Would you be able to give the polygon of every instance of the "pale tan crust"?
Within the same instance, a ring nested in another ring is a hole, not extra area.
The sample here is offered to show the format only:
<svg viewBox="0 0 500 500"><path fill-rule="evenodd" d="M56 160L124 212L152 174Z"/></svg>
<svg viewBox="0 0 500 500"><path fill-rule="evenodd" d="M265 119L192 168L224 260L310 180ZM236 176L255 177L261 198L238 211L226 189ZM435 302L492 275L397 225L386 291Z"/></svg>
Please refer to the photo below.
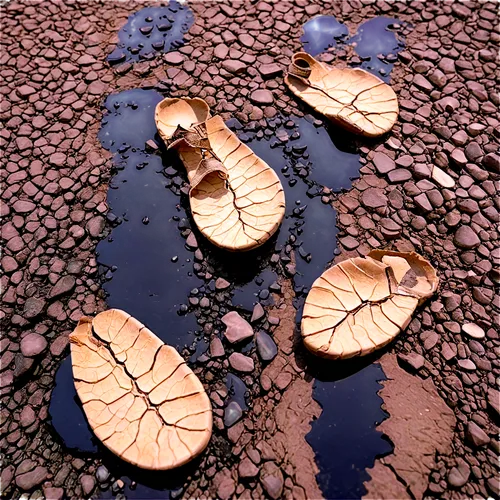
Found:
<svg viewBox="0 0 500 500"><path fill-rule="evenodd" d="M212 411L210 401L201 383L174 348L166 345L148 329L137 320L121 310L112 309L98 314L94 319L83 317L70 337L72 364L76 390L91 428L104 445L123 460L144 469L165 470L181 466L200 454L208 444L212 430Z"/></svg>
<svg viewBox="0 0 500 500"><path fill-rule="evenodd" d="M193 187L190 193L190 200L193 217L201 233L219 247L232 251L247 251L262 245L276 232L283 218L285 210L285 195L280 181L273 169L258 157L229 130L219 116L210 117L208 106L200 99L164 99L156 108L156 121L159 134L169 147L175 147L187 171L188 178ZM180 128L189 131L200 122L206 131L206 142L200 141L206 147L193 147L193 141L179 140L172 141L172 137ZM221 163L221 168L206 175L199 181L202 160L207 159Z"/></svg>
<svg viewBox="0 0 500 500"><path fill-rule="evenodd" d="M305 303L301 328L304 344L311 351L319 356L334 359L366 355L386 345L396 337L409 323L416 307L437 290L438 278L431 264L422 257L413 252L372 251L366 258L358 257L349 259L338 264L325 271L313 284Z"/></svg>
<svg viewBox="0 0 500 500"><path fill-rule="evenodd" d="M307 78L295 76L290 71L284 80L291 91L320 113L349 131L368 137L374 137L379 136L391 130L398 117L399 110L397 96L392 88L376 76L362 69L344 69L332 68L318 61L308 54L303 52L293 55L292 66L297 64L301 67L307 68L310 73Z"/></svg>

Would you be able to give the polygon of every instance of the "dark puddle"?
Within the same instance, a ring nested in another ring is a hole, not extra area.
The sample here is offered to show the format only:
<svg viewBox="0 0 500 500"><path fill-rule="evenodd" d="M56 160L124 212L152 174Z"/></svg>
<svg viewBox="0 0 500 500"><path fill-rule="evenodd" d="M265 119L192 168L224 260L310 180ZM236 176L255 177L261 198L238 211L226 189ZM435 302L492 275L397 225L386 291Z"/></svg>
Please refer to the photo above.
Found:
<svg viewBox="0 0 500 500"><path fill-rule="evenodd" d="M167 52L183 45L183 35L188 31L194 20L194 16L190 8L173 0L171 0L166 6L150 7L143 8L129 17L127 22L120 30L118 34L119 41L116 47L107 59L110 64L116 64L125 62L152 59L158 52Z"/></svg>
<svg viewBox="0 0 500 500"><path fill-rule="evenodd" d="M326 499L343 499L360 498L367 493L362 483L370 478L365 469L372 467L376 458L392 452L393 447L375 427L389 415L381 409L382 399L377 394L381 387L379 381L385 380L385 374L377 361L378 355L354 360L335 362L314 358L308 360L311 375L315 377L314 390L314 399L322 406L322 415L312 423L312 431L305 437L316 453L316 461L320 471L316 479Z"/></svg>
<svg viewBox="0 0 500 500"><path fill-rule="evenodd" d="M353 45L356 52L362 61L360 67L369 71L375 74L388 82L390 73L397 59L397 55L405 46L404 41L397 35L402 26L399 20L393 18L381 17L377 17L367 21L358 27L357 34L348 41Z"/></svg>
<svg viewBox="0 0 500 500"><path fill-rule="evenodd" d="M306 22L303 26L304 33L301 40L305 51L314 56L326 51L328 48L336 46L339 42L343 41L349 36L348 28L343 24L337 21L334 16L325 15L321 16L317 16Z"/></svg>
<svg viewBox="0 0 500 500"><path fill-rule="evenodd" d="M216 297L215 277L225 277L231 284L232 305L248 315L255 303L270 304L272 291L280 291L276 281L281 267L293 278L297 297L295 304L299 310L312 283L328 266L336 252L335 212L328 203L323 203L324 186L334 191L348 189L360 166L354 143L331 125L322 124L310 116L293 120L277 118L269 123L269 129L241 131L240 137L278 173L286 192L287 209L285 219L277 234L261 248L245 254L229 254L213 247L193 227L203 257L194 258L192 249L187 249L185 237L191 226L187 197L180 194L186 174L174 154L163 152L162 156L149 151L146 142L154 138L159 143L154 122L154 108L161 96L153 90L133 90L110 96L105 103L106 111L99 137L104 147L114 153L115 170L108 193L110 212L108 219L113 228L109 236L98 245L98 260L109 307L122 308L142 321L165 342L178 348L191 343L191 363L203 356L209 339L198 332L203 324L197 307L189 299L205 296ZM377 364L358 371L338 376L335 383L319 376L315 386L315 396L325 409L308 437L317 453L321 472L318 478L326 496L356 495L365 477L363 472L384 449L378 446L379 434L373 431L375 423L382 420L377 381L384 377ZM98 443L88 427L73 386L69 357L59 369L50 407L53 425L67 446L83 454L97 453L114 477L121 477L126 484L125 495L129 498L167 498L170 490L173 497L199 462L172 473L144 472L121 461ZM334 423L345 435L344 448L351 446L353 453L333 463L321 441L329 441ZM226 378L228 394L226 409L233 400L245 411L247 389L243 381L229 373ZM373 444L362 449L357 437L373 434ZM332 471L341 465L358 472L342 476ZM197 276L202 258L207 271L202 279ZM295 250L296 264L292 267L290 255ZM109 489L101 494L102 498L112 497ZM254 345L250 342L243 350L249 350Z"/></svg>
<svg viewBox="0 0 500 500"><path fill-rule="evenodd" d="M384 17L377 17L369 20L359 26L357 32L353 37L349 37L347 26L337 21L333 16L317 16L303 24L304 34L301 39L304 50L313 56L317 55L333 47L344 44L353 45L355 51L359 57L359 61L351 62L352 66L360 67L376 75L385 81L389 81L389 76L394 64L397 60L397 55L405 46L404 41L399 33L403 25L398 19Z"/></svg>

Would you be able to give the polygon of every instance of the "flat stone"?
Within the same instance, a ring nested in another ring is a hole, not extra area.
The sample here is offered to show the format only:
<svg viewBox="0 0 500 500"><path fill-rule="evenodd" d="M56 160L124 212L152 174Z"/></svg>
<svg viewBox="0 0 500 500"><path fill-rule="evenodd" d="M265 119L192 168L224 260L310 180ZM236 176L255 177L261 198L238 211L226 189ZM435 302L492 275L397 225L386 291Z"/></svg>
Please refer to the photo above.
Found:
<svg viewBox="0 0 500 500"><path fill-rule="evenodd" d="M393 170L388 173L388 178L391 183L400 183L405 182L413 177L412 176L411 171L405 168L399 168L394 170Z"/></svg>
<svg viewBox="0 0 500 500"><path fill-rule="evenodd" d="M434 209L433 208L426 194L427 193L422 193L418 195L414 198L415 205L416 204L422 211L426 212L430 212Z"/></svg>
<svg viewBox="0 0 500 500"><path fill-rule="evenodd" d="M17 93L22 97L27 97L35 93L36 93L36 89L28 85L23 85L17 88Z"/></svg>
<svg viewBox="0 0 500 500"><path fill-rule="evenodd" d="M453 467L450 471L447 478L449 485L456 488L460 488L466 484L469 478L470 474L470 468L468 464L464 460L459 458L459 463L457 467Z"/></svg>
<svg viewBox="0 0 500 500"><path fill-rule="evenodd" d="M223 290L227 289L230 285L230 283L226 280L223 278L218 277L216 281L215 286L217 290Z"/></svg>
<svg viewBox="0 0 500 500"><path fill-rule="evenodd" d="M466 225L462 225L456 230L454 237L454 244L460 248L467 249L472 249L480 245L480 239L471 227Z"/></svg>
<svg viewBox="0 0 500 500"><path fill-rule="evenodd" d="M488 435L473 421L469 421L466 431L466 437L474 446L479 447L483 446L489 443L490 439Z"/></svg>
<svg viewBox="0 0 500 500"><path fill-rule="evenodd" d="M186 245L188 248L189 249L194 250L198 248L198 245L196 237L193 231L188 236L186 240Z"/></svg>
<svg viewBox="0 0 500 500"><path fill-rule="evenodd" d="M48 470L44 467L38 466L33 470L20 475L16 475L16 483L19 488L25 491L29 491L42 483L47 479L48 475Z"/></svg>
<svg viewBox="0 0 500 500"><path fill-rule="evenodd" d="M272 500L277 500L281 497L283 490L283 483L284 485L283 475L281 471L274 462L266 462L263 466L260 472L260 481L262 486Z"/></svg>
<svg viewBox="0 0 500 500"><path fill-rule="evenodd" d="M459 359L457 362L458 366L464 370L471 371L475 371L477 368L474 362L468 359Z"/></svg>
<svg viewBox="0 0 500 500"><path fill-rule="evenodd" d="M396 167L395 162L389 157L385 154L381 152L376 152L373 158L373 162L378 172L382 174L385 174L395 169Z"/></svg>
<svg viewBox="0 0 500 500"><path fill-rule="evenodd" d="M26 301L24 305L23 317L27 319L33 319L41 314L47 302L43 299L34 297L29 297Z"/></svg>
<svg viewBox="0 0 500 500"><path fill-rule="evenodd" d="M222 63L222 67L228 72L234 74L240 74L244 72L245 72L247 67L245 63L242 62L237 60L233 60L229 59L230 60L224 60Z"/></svg>
<svg viewBox="0 0 500 500"><path fill-rule="evenodd" d="M265 314L265 312L262 306L259 302L257 302L254 307L252 314L252 316L250 322L253 323L263 318Z"/></svg>
<svg viewBox="0 0 500 500"><path fill-rule="evenodd" d="M64 276L58 280L51 290L49 294L49 298L53 299L60 296L64 295L72 291L75 286L76 282L75 278L72 276Z"/></svg>
<svg viewBox="0 0 500 500"><path fill-rule="evenodd" d="M254 364L253 359L240 353L233 353L229 358L229 362L232 368L238 372L249 373L254 370Z"/></svg>
<svg viewBox="0 0 500 500"><path fill-rule="evenodd" d="M276 357L277 353L277 347L273 339L267 333L263 331L259 331L256 335L256 340L257 348L259 355L263 361L270 361Z"/></svg>
<svg viewBox="0 0 500 500"><path fill-rule="evenodd" d="M364 206L368 208L377 208L386 207L388 203L388 200L384 193L381 189L375 188L369 188L362 192L361 201Z"/></svg>
<svg viewBox="0 0 500 500"><path fill-rule="evenodd" d="M64 495L64 490L63 488L53 487L44 487L43 489L43 493L46 500L62 500Z"/></svg>
<svg viewBox="0 0 500 500"><path fill-rule="evenodd" d="M222 317L221 321L226 325L226 330L224 333L224 335L229 342L234 343L239 342L245 339L249 338L253 336L253 330L250 324L235 311L231 311Z"/></svg>
<svg viewBox="0 0 500 500"><path fill-rule="evenodd" d="M470 337L474 338L475 339L482 339L485 337L485 333L483 329L479 326L477 324L471 323L467 323L462 325L462 331Z"/></svg>
<svg viewBox="0 0 500 500"><path fill-rule="evenodd" d="M274 102L274 97L271 91L270 91L266 89L259 89L254 91L253 91L250 96L250 100L255 104L260 104L264 105L271 104Z"/></svg>
<svg viewBox="0 0 500 500"><path fill-rule="evenodd" d="M17 213L30 213L34 211L36 207L37 206L33 203L29 201L23 200L17 200L13 205L13 210Z"/></svg>
<svg viewBox="0 0 500 500"><path fill-rule="evenodd" d="M455 182L453 178L437 166L433 166L431 176L433 180L441 186L450 189L455 186Z"/></svg>
<svg viewBox="0 0 500 500"><path fill-rule="evenodd" d="M244 458L238 466L238 474L240 478L251 478L255 477L259 474L259 470L257 466L248 458Z"/></svg>
<svg viewBox="0 0 500 500"><path fill-rule="evenodd" d="M269 79L279 75L282 74L283 70L282 70L281 66L276 63L270 63L268 64L261 64L258 68L258 70L261 74L264 79Z"/></svg>
<svg viewBox="0 0 500 500"><path fill-rule="evenodd" d="M182 64L184 61L184 57L180 52L174 51L172 52L168 52L164 55L164 59L167 64L176 65Z"/></svg>
<svg viewBox="0 0 500 500"><path fill-rule="evenodd" d="M405 365L409 366L415 370L418 370L424 366L425 362L425 358L419 354L414 352L407 354L398 354L398 359L402 361Z"/></svg>
<svg viewBox="0 0 500 500"><path fill-rule="evenodd" d="M241 419L243 413L241 408L239 404L235 401L230 401L224 410L224 425L229 428Z"/></svg>
<svg viewBox="0 0 500 500"><path fill-rule="evenodd" d="M225 352L222 342L218 337L215 337L211 340L210 345L210 356L215 358L224 356Z"/></svg>
<svg viewBox="0 0 500 500"><path fill-rule="evenodd" d="M100 216L96 216L89 220L86 225L86 229L91 236L95 238L99 237L101 235L105 225L105 221L104 217Z"/></svg>
<svg viewBox="0 0 500 500"><path fill-rule="evenodd" d="M22 354L27 357L34 357L42 353L47 347L47 343L46 339L39 334L35 333L30 333L22 338L20 345Z"/></svg>
<svg viewBox="0 0 500 500"><path fill-rule="evenodd" d="M93 476L86 474L80 478L80 484L81 484L84 495L87 496L91 494L95 487L96 483L96 482Z"/></svg>
<svg viewBox="0 0 500 500"><path fill-rule="evenodd" d="M340 239L340 243L348 250L352 250L358 247L359 243L356 239L351 236L350 236L345 237Z"/></svg>

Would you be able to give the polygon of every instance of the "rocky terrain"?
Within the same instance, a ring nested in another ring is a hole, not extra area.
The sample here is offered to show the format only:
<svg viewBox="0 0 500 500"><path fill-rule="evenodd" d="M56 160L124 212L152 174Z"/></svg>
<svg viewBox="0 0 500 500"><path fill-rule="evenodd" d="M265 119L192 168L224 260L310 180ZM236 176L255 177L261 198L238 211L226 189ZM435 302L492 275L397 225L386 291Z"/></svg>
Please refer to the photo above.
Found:
<svg viewBox="0 0 500 500"><path fill-rule="evenodd" d="M333 14L354 33L362 22L374 16L392 16L405 23L406 49L399 53L390 81L399 98L400 118L391 132L380 140L362 141L360 177L347 192L335 193L325 187L321 200L337 210L338 250L335 262L382 247L417 251L432 261L442 281L438 293L422 308L380 361L388 379L381 393L390 416L380 427L394 443L395 453L375 462L367 488L370 498L391 497L479 498L500 497L498 424L500 415L498 311L499 252L498 243L499 120L495 75L498 71L498 20L495 2L348 2L264 1L239 3L189 3L195 17L184 46L149 60L110 66L106 61L128 16L148 3L26 1L3 5L2 60L2 213L1 405L2 495L8 498L81 498L99 494L98 486L112 482L99 459L69 454L49 425L48 408L56 370L68 353L68 337L81 315L92 315L106 308L95 253L97 243L109 229L106 195L113 161L97 140L104 100L110 93L137 88L154 89L168 96L200 96L225 119L235 118L249 131L272 135L271 120L279 116L302 116L310 111L286 90L282 79L292 54L300 49L301 25L316 14ZM258 327L273 335L278 355L265 367L258 352L240 353L223 347L203 320L211 344L206 360L195 368L213 402L216 432L193 474L170 497L223 498L320 498L314 452L304 439L321 408L313 399L313 382L295 332L293 251L274 290L275 305L256 310ZM223 405L227 392L220 375L230 366L240 372L250 391L251 406L240 421L225 429ZM207 280L217 276L199 249L195 238L185 234L199 266L196 271ZM354 57L350 46L323 54L322 61L345 66ZM225 281L218 281L220 307L211 318L218 328L228 299ZM414 440L425 442L420 453L429 460L409 462ZM427 425L416 414L430 408L439 425ZM414 393L412 413L401 402ZM111 488L116 497L123 485L117 477ZM409 420L413 433L399 432Z"/></svg>

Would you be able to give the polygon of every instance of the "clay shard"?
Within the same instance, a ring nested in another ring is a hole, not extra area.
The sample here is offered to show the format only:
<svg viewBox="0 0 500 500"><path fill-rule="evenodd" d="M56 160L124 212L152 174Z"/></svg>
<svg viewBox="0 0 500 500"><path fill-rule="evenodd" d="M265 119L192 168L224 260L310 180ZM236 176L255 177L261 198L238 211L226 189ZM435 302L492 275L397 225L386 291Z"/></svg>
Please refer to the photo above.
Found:
<svg viewBox="0 0 500 500"><path fill-rule="evenodd" d="M344 69L332 68L323 63L319 62L307 53L302 52L294 54L285 82L293 93L315 109L340 126L354 133L369 137L379 136L391 130L398 117L399 110L397 96L392 88L376 76L362 69Z"/></svg>
<svg viewBox="0 0 500 500"><path fill-rule="evenodd" d="M212 430L212 412L209 399L201 383L174 348L165 344L140 322L123 311L112 309L99 314L94 318L82 317L70 338L73 373L76 390L91 428L104 445L123 460L144 469L165 470L181 466L200 454L208 444Z"/></svg>
<svg viewBox="0 0 500 500"><path fill-rule="evenodd" d="M301 328L304 343L309 350L322 357L334 359L366 355L388 344L407 326L417 306L422 303L436 291L439 283L435 270L429 262L415 252L398 252L377 250L372 252L365 258L359 257L348 259L328 269L314 282L305 303Z"/></svg>
<svg viewBox="0 0 500 500"><path fill-rule="evenodd" d="M272 168L259 158L228 129L220 116L210 117L210 109L202 99L165 99L157 105L155 117L158 131L168 148L175 148L185 166L191 187L190 201L193 217L202 234L219 247L234 251L245 251L260 246L276 232L283 218L285 209L285 196L280 180Z"/></svg>

